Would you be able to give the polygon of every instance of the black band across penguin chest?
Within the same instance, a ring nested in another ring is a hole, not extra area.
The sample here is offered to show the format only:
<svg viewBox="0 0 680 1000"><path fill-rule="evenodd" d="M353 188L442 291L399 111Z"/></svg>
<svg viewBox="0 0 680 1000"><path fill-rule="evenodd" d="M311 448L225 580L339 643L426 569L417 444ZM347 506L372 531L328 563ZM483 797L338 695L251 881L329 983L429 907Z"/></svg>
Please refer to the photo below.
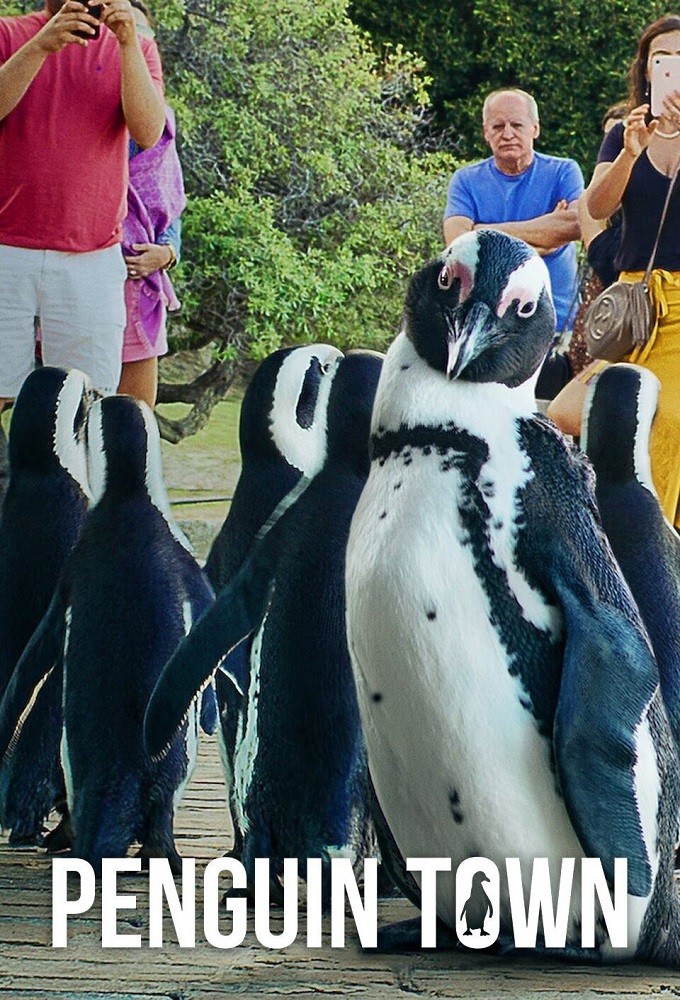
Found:
<svg viewBox="0 0 680 1000"><path fill-rule="evenodd" d="M517 490L515 515L512 523L502 521L493 510L493 498L496 485L487 474L491 448L486 440L450 423L444 426L408 428L404 426L395 431L380 431L372 437L371 458L381 466L390 461L401 462L405 468L412 464L415 451L438 466L440 475L456 474L457 482L454 494L458 517L462 526L461 545L471 551L475 573L487 598L489 620L506 652L508 673L521 682L518 692L522 707L532 714L542 735L550 740L559 687L562 652L562 639L549 630L539 627L527 617L517 585L518 579L531 589L538 600L549 606L549 599L539 591L529 565L520 563L523 535L527 529L522 504L522 487ZM499 558L500 551L506 554L504 559Z"/></svg>

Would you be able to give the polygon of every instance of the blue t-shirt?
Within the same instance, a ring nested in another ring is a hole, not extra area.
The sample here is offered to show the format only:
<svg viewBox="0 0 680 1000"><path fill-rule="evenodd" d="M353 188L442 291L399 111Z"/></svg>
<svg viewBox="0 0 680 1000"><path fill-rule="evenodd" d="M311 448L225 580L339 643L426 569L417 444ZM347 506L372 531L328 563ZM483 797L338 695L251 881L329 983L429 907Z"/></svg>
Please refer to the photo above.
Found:
<svg viewBox="0 0 680 1000"><path fill-rule="evenodd" d="M456 215L470 218L475 224L523 221L537 217L552 211L560 200L571 202L577 199L583 190L583 178L580 168L573 160L534 152L532 164L519 175L507 175L500 171L491 157L479 163L459 168L451 178L444 219ZM576 246L572 242L543 257L550 274L558 331L571 328L577 307L578 288Z"/></svg>

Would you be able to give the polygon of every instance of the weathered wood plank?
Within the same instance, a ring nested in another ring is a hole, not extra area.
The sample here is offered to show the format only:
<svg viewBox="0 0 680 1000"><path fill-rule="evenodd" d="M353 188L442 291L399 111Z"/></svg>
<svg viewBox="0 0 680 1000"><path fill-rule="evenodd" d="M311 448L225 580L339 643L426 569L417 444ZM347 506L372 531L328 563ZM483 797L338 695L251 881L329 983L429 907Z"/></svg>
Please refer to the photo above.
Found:
<svg viewBox="0 0 680 1000"><path fill-rule="evenodd" d="M148 949L148 886L144 876L126 876L119 879L119 892L137 895L138 912L119 914L119 933L140 933L144 946L140 949L102 949L101 944L101 907L98 899L92 910L69 921L69 948L51 949L51 863L40 850L12 851L0 838L0 1000L179 1000L210 1000L237 995L257 997L365 997L374 1000L403 1000L404 994L471 1000L555 1000L566 997L628 999L653 995L680 996L680 979L672 973L629 965L606 969L553 963L544 965L526 960L503 961L486 956L452 953L423 953L410 956L385 956L361 952L347 920L348 941L345 949L331 949L328 923L324 925L324 947L315 951L305 948L305 914L300 912L298 941L283 951L269 951L258 944L251 929L242 945L230 951L214 949L203 939L202 912L196 915L196 949L180 949L169 919L165 923L163 949ZM178 848L185 857L196 857L199 873L208 861L223 854L231 844L231 832L215 742L203 741L198 765L176 822ZM407 918L416 911L404 900L390 900L379 904L380 923ZM281 931L282 916L272 914L271 930Z"/></svg>

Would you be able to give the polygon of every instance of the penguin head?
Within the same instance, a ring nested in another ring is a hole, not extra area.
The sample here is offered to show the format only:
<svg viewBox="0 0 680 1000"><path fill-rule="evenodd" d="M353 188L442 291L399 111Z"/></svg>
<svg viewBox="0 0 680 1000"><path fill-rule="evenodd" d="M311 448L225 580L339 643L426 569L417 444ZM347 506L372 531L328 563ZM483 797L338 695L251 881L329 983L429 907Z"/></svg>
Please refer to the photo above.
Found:
<svg viewBox="0 0 680 1000"><path fill-rule="evenodd" d="M85 494L90 495L86 467L85 430L87 413L92 402L98 395L87 376L77 369L69 370L46 366L30 373L23 383L14 405L8 441L10 468L12 472L28 468L46 473L62 468L77 482Z"/></svg>
<svg viewBox="0 0 680 1000"><path fill-rule="evenodd" d="M253 458L282 460L306 476L313 476L322 466L326 456L326 413L330 387L341 352L330 345L316 344L309 346L286 348L276 351L261 363L245 393L241 410L239 436L243 462Z"/></svg>
<svg viewBox="0 0 680 1000"><path fill-rule="evenodd" d="M584 411L581 445L594 467L598 481L621 482L636 478L653 492L649 446L652 425L656 412L660 385L658 379L652 372L637 365L617 364L605 368L589 385Z"/></svg>
<svg viewBox="0 0 680 1000"><path fill-rule="evenodd" d="M152 413L147 405L128 396L115 395L103 398L92 405L87 421L87 458L90 483L95 504L105 493L120 497L151 488L158 482L162 483L159 433Z"/></svg>
<svg viewBox="0 0 680 1000"><path fill-rule="evenodd" d="M383 363L383 355L367 350L355 350L348 353L338 364L331 388L328 406L328 463L348 461L358 475L367 476L370 470L370 458L369 443L373 403Z"/></svg>
<svg viewBox="0 0 680 1000"><path fill-rule="evenodd" d="M480 230L463 235L452 242L442 255L422 268L412 279L405 304L405 329L417 352L431 367L447 378L476 383L500 383L512 388L524 383L538 370L554 337L555 315L551 297L548 271L542 259L525 243L496 230Z"/></svg>

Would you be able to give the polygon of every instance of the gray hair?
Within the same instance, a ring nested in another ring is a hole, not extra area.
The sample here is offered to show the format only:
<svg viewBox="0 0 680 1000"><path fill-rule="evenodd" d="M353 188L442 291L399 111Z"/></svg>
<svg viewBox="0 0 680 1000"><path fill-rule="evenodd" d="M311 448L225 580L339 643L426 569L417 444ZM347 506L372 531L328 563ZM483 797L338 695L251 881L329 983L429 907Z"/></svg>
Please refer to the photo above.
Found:
<svg viewBox="0 0 680 1000"><path fill-rule="evenodd" d="M484 101L482 112L483 122L487 117L488 105L497 97L504 94L509 94L518 96L523 98L532 121L536 125L539 121L539 116L537 104L533 96L525 91L518 88L504 88L495 90L488 94Z"/></svg>

